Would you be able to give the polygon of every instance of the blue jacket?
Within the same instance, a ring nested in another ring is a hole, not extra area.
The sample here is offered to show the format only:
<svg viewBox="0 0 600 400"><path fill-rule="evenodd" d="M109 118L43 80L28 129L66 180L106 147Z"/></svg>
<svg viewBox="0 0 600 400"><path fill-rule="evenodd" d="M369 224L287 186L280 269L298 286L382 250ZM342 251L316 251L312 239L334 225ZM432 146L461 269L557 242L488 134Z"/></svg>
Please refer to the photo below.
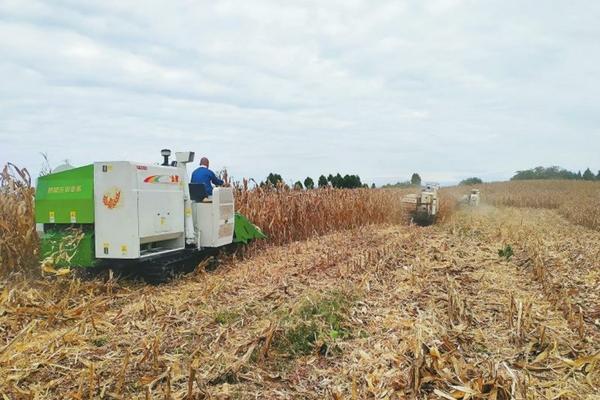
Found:
<svg viewBox="0 0 600 400"><path fill-rule="evenodd" d="M192 174L191 183L201 183L205 185L207 195L211 196L213 192L213 188L211 183L220 186L224 184L223 180L219 179L212 170L204 167L198 167Z"/></svg>

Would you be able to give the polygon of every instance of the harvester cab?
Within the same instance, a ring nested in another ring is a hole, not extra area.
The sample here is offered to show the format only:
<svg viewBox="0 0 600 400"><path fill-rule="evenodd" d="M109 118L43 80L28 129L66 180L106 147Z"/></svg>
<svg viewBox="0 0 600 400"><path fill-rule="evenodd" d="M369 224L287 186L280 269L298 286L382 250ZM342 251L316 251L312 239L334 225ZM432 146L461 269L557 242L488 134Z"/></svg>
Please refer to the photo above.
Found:
<svg viewBox="0 0 600 400"><path fill-rule="evenodd" d="M194 152L176 152L174 161L169 163L170 151L165 149L160 152L164 160L161 165L121 161L103 161L46 175L39 178L36 190L36 222L43 228L40 256L58 267L78 267L87 268L100 265L119 266L137 265L148 270L153 279L169 273L170 268L186 260L198 260L202 254L235 243L265 237L260 230L242 216L235 213L234 193L231 187L216 187L211 198L194 199L190 194L186 165L194 160ZM244 232L244 237L236 237L234 232ZM72 240L75 231L78 241Z"/></svg>
<svg viewBox="0 0 600 400"><path fill-rule="evenodd" d="M402 198L401 202L404 204L411 217L411 221L422 226L430 225L435 222L439 207L438 203L439 201L438 196L439 184L429 183L422 187L420 194L410 194Z"/></svg>

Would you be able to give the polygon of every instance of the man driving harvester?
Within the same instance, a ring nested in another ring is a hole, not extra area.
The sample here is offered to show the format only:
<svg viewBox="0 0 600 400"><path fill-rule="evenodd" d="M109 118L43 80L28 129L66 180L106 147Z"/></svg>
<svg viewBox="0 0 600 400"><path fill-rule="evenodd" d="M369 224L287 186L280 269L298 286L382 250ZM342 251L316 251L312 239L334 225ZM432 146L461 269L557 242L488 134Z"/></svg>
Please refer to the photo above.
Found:
<svg viewBox="0 0 600 400"><path fill-rule="evenodd" d="M202 157L200 161L200 165L192 174L191 183L198 184L203 184L205 188L206 194L210 199L213 193L213 188L212 183L216 186L224 186L224 181L218 178L214 172L209 169L209 161L207 157Z"/></svg>

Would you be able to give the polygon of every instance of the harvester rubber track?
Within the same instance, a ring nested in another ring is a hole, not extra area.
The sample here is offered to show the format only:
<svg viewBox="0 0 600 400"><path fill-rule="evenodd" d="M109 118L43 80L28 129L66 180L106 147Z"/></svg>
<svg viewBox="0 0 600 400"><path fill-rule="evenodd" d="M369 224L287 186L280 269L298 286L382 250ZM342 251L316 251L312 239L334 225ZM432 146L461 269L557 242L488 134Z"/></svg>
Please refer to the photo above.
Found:
<svg viewBox="0 0 600 400"><path fill-rule="evenodd" d="M158 284L165 283L182 274L193 272L202 262L206 261L204 268L209 271L216 269L219 263L218 256L219 254L231 252L235 246L229 246L224 249L206 249L200 252L193 250L183 250L172 254L157 256L156 258L140 261L106 260L92 268L88 268L80 270L79 274L82 278L89 279L93 279L103 275L112 270L114 274L120 278L138 280L142 280L151 284Z"/></svg>
<svg viewBox="0 0 600 400"><path fill-rule="evenodd" d="M145 261L138 264L132 269L133 278L140 278L149 283L154 284L158 284L168 282L178 275L184 273L192 272L203 258L204 254L191 251L185 251L175 254Z"/></svg>
<svg viewBox="0 0 600 400"><path fill-rule="evenodd" d="M171 254L161 255L154 258L141 261L133 260L104 260L93 267L77 269L77 275L84 279L109 279L109 271L119 279L142 280L150 284L159 284L168 282L180 275L192 272L203 262L203 268L207 271L214 271L220 263L219 256L226 255L233 255L239 248L239 244L233 243L220 248L206 249L200 252L190 249L182 250Z"/></svg>
<svg viewBox="0 0 600 400"><path fill-rule="evenodd" d="M419 226L425 227L434 224L436 221L436 216L434 215L430 215L425 212L416 212L412 214L412 222Z"/></svg>

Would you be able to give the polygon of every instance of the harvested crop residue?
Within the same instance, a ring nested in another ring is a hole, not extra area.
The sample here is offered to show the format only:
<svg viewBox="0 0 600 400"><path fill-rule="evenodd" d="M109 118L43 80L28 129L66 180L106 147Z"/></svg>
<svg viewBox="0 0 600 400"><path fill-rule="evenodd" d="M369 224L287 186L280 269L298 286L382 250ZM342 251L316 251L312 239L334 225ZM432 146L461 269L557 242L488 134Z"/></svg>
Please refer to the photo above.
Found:
<svg viewBox="0 0 600 400"><path fill-rule="evenodd" d="M11 398L315 398L355 399L376 398L498 398L597 398L600 379L600 313L598 253L600 233L570 224L552 211L483 208L475 212L460 212L444 224L425 228L389 225L361 228L271 248L247 260L231 260L212 273L199 272L158 288L124 282L80 282L56 278L30 283L9 283L0 296L0 392ZM511 256L498 255L510 245Z"/></svg>

